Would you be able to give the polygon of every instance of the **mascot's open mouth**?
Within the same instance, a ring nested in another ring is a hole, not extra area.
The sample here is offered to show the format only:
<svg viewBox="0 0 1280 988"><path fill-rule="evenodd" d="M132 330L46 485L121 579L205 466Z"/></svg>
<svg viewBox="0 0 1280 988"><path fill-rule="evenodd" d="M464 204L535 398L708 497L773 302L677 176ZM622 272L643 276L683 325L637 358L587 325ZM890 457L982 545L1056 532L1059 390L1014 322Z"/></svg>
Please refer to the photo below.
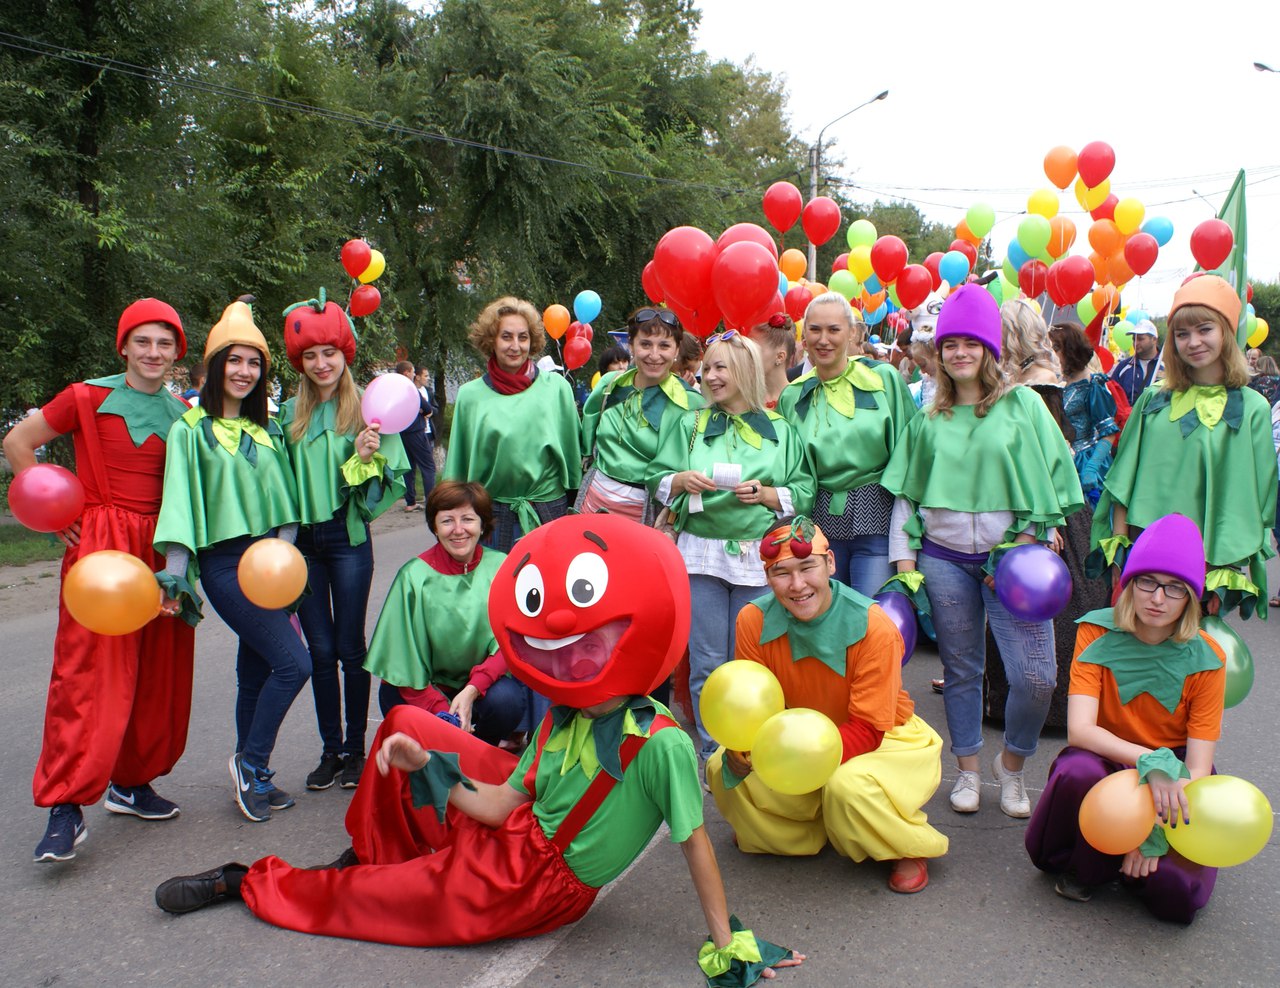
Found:
<svg viewBox="0 0 1280 988"><path fill-rule="evenodd" d="M588 632L557 639L542 639L512 631L510 637L512 645L522 661L545 675L562 682L585 682L596 678L608 664L618 642L631 623L629 618L620 618Z"/></svg>

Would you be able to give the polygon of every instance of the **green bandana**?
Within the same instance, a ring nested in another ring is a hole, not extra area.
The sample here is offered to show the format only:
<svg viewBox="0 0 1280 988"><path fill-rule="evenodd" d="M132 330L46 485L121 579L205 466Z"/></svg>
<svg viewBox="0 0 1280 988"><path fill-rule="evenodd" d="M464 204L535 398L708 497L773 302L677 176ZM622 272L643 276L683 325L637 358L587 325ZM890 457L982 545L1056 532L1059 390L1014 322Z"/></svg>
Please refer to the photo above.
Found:
<svg viewBox="0 0 1280 988"><path fill-rule="evenodd" d="M141 447L152 434L166 441L171 425L188 410L187 406L162 386L155 394L147 394L127 385L125 373L107 377L89 380L84 384L110 389L110 393L98 408L98 414L117 415L123 419L132 441L136 447Z"/></svg>
<svg viewBox="0 0 1280 988"><path fill-rule="evenodd" d="M801 391L795 407L796 413L802 422L807 416L815 396L820 392L828 407L849 420L854 417L856 408L877 408L876 402L870 392L885 391L885 386L881 377L858 359L851 359L842 373L828 381L822 381L815 370L801 378Z"/></svg>
<svg viewBox="0 0 1280 988"><path fill-rule="evenodd" d="M1211 430L1223 420L1233 432L1239 431L1243 422L1244 408L1243 396L1238 388L1229 389L1222 385L1205 386L1194 385L1184 391L1175 392L1163 388L1149 401L1144 414L1153 414L1169 407L1169 421L1178 423L1185 440L1200 424Z"/></svg>
<svg viewBox="0 0 1280 988"><path fill-rule="evenodd" d="M749 411L740 415L727 413L718 409L707 408L701 411L696 424L699 431L704 433L704 442L709 444L716 438L726 433L731 422L739 437L747 444L758 450L762 448L762 440L767 439L776 444L778 440L776 431L766 413L761 411Z"/></svg>
<svg viewBox="0 0 1280 988"><path fill-rule="evenodd" d="M196 406L182 415L182 419L193 428L199 426L210 449L220 447L233 456L239 451L252 466L257 466L257 445L273 448L271 436L281 434L277 422L270 420L267 430L246 418L212 418L202 406Z"/></svg>
<svg viewBox="0 0 1280 988"><path fill-rule="evenodd" d="M1078 624L1095 624L1109 631L1089 645L1079 657L1078 662L1101 665L1111 670L1122 704L1127 704L1141 693L1148 693L1171 713L1175 711L1182 695L1185 679L1195 673L1222 668L1222 663L1205 640L1198 635L1187 643L1178 643L1170 639L1157 645L1146 644L1135 636L1116 629L1112 607L1088 612L1077 620Z"/></svg>
<svg viewBox="0 0 1280 988"><path fill-rule="evenodd" d="M840 582L830 579L829 584L832 591L832 605L822 614L810 621L800 621L793 617L772 592L754 602L764 615L759 642L763 645L786 635L793 661L814 657L842 677L846 674L846 649L864 639L867 630L869 605L873 602Z"/></svg>
<svg viewBox="0 0 1280 988"><path fill-rule="evenodd" d="M633 410L638 406L640 420L655 431L659 430L667 400L686 412L689 408L688 389L682 378L670 373L658 383L639 391L633 384L638 373L636 369L630 369L617 376L606 388L602 412L621 403L624 407L624 413Z"/></svg>
<svg viewBox="0 0 1280 988"><path fill-rule="evenodd" d="M624 735L647 737L656 711L648 697L631 697L618 708L599 718L590 718L575 708L559 706L552 709L554 727L543 749L550 752L565 751L560 774L565 775L576 764L590 780L601 769L618 781L622 780L620 749Z"/></svg>

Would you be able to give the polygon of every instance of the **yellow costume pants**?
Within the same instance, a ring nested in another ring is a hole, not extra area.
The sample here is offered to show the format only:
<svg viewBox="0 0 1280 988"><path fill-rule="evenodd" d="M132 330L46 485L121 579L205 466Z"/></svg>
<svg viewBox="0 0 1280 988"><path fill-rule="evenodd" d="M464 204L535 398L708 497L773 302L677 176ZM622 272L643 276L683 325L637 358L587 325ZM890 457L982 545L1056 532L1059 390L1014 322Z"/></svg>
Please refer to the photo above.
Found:
<svg viewBox="0 0 1280 988"><path fill-rule="evenodd" d="M843 762L823 789L800 796L784 795L765 786L754 773L730 790L724 787L721 774L723 747L707 761L707 776L717 807L735 831L739 847L743 852L795 856L817 854L828 841L841 854L855 861L941 857L948 849L948 838L930 826L922 809L938 787L941 776L942 739L923 719L914 715L904 724L886 733L879 748Z"/></svg>

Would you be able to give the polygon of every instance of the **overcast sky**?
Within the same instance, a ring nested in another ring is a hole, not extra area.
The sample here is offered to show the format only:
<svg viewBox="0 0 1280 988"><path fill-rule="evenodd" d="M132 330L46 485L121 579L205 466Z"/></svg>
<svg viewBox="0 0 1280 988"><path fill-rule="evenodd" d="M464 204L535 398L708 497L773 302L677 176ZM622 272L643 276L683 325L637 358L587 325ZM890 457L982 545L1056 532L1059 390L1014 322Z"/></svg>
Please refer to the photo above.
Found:
<svg viewBox="0 0 1280 988"><path fill-rule="evenodd" d="M1255 60L1280 68L1280 2L1273 0L1151 3L980 5L922 0L895 3L818 0L701 0L700 45L712 56L742 63L749 57L785 82L792 127L811 144L825 124L886 88L891 94L828 128L823 142L845 166L827 171L855 184L854 198L901 198L914 202L929 219L954 225L976 201L994 206L998 222L990 235L997 260L1002 260L1030 191L1051 186L1041 167L1045 153L1059 143L1078 149L1094 139L1108 142L1117 154L1111 191L1143 201L1149 216L1164 215L1174 222L1175 234L1148 275L1131 281L1123 302L1163 314L1179 282L1193 269L1188 240L1195 224L1216 214L1239 167L1247 170L1249 272L1254 280L1280 281L1280 75L1255 71ZM1074 220L1079 233L1072 253L1087 253L1088 218L1069 189L1060 194L1061 212Z"/></svg>

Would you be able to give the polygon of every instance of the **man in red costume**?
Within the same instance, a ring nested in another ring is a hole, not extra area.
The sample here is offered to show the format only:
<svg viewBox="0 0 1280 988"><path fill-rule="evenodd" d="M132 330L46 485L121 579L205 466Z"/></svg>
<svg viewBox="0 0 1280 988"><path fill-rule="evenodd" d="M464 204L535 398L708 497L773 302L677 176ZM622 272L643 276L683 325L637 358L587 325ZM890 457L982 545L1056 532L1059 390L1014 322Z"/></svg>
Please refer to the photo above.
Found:
<svg viewBox="0 0 1280 988"><path fill-rule="evenodd" d="M149 783L172 770L185 748L191 699L194 639L192 625L163 615L131 635L101 636L83 627L60 605L42 747L33 782L34 804L51 808L47 829L34 854L35 862L70 861L87 834L81 809L106 794L105 809L149 820L177 817L180 808L156 794ZM165 388L165 377L187 348L177 311L159 299L145 298L130 305L119 319L116 346L125 363L125 373L71 385L5 435L3 449L15 473L35 464L35 451L61 434L72 434L78 475L87 496L83 516L58 535L67 546L62 565L62 577L81 557L105 548L130 552L158 570L164 562L151 547L160 504L168 429L188 407Z"/></svg>
<svg viewBox="0 0 1280 988"><path fill-rule="evenodd" d="M692 743L648 693L671 673L687 639L691 608L679 554L664 535L619 516L591 515L560 518L523 537L496 575L490 593L490 625L514 675L555 703L522 758L485 744L418 707L396 706L383 723L345 821L354 845L328 869L304 870L273 857L162 882L155 893L158 906L172 913L188 912L225 898L241 898L257 916L273 924L304 932L414 946L462 945L544 933L583 917L600 889L638 858L664 819L684 853L711 934L698 956L701 969L718 985L748 985L804 958L757 938L729 916L719 870L702 822L702 795Z"/></svg>

